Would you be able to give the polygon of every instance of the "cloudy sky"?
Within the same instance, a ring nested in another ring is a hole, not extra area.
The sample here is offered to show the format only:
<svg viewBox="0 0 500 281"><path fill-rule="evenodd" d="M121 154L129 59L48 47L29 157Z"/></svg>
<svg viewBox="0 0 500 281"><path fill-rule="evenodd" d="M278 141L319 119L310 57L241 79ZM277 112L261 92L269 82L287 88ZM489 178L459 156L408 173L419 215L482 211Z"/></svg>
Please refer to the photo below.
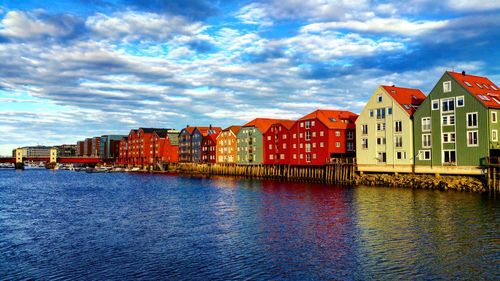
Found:
<svg viewBox="0 0 500 281"><path fill-rule="evenodd" d="M394 84L407 87L418 87L427 94L445 70L454 70L486 76L500 84L500 0L442 0L377 1L279 0L260 1L212 0L164 0L10 1L0 0L0 155L8 155L15 146L25 145L71 143L89 136L108 134L127 134L131 127L173 127L179 129L188 124L225 126L244 123L255 117L296 118L318 108L347 109L358 114L378 84Z"/></svg>

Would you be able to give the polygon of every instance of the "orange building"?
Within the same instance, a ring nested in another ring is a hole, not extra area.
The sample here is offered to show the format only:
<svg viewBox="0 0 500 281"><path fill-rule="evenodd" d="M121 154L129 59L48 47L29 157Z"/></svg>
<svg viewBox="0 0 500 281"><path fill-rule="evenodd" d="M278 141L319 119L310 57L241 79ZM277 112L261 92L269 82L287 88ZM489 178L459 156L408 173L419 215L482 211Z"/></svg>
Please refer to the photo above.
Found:
<svg viewBox="0 0 500 281"><path fill-rule="evenodd" d="M237 155L237 135L241 128L241 126L230 126L222 131L217 137L216 155L216 159L217 163L236 163Z"/></svg>

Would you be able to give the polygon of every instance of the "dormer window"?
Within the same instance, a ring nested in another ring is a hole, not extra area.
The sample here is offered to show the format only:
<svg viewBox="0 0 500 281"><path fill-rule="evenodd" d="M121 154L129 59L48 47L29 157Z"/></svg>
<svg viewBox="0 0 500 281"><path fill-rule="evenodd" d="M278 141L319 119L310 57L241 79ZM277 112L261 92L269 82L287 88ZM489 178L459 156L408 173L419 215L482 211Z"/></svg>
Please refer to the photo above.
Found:
<svg viewBox="0 0 500 281"><path fill-rule="evenodd" d="M468 81L464 81L464 82L468 87L472 87L472 86Z"/></svg>
<svg viewBox="0 0 500 281"><path fill-rule="evenodd" d="M485 84L483 82L482 86L483 84L483 87L489 90L489 87Z"/></svg>
<svg viewBox="0 0 500 281"><path fill-rule="evenodd" d="M475 82L475 83L481 90L483 88L479 83Z"/></svg>
<svg viewBox="0 0 500 281"><path fill-rule="evenodd" d="M479 94L480 95L477 95L480 99L485 101L489 101L491 100L487 97L483 95Z"/></svg>
<svg viewBox="0 0 500 281"><path fill-rule="evenodd" d="M490 85L491 88L496 91L498 90L494 85Z"/></svg>
<svg viewBox="0 0 500 281"><path fill-rule="evenodd" d="M446 93L451 92L451 81L445 81L447 82L443 82L443 92Z"/></svg>

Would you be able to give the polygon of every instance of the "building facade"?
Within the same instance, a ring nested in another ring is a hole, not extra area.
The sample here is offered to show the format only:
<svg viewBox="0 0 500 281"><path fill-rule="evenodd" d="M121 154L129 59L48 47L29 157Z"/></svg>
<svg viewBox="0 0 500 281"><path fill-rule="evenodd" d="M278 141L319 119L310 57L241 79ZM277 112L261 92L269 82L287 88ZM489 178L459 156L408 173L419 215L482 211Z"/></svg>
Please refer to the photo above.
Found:
<svg viewBox="0 0 500 281"><path fill-rule="evenodd" d="M291 163L295 165L324 165L334 158L355 157L355 122L358 115L348 111L332 110L317 110L299 119L290 130L291 136Z"/></svg>
<svg viewBox="0 0 500 281"><path fill-rule="evenodd" d="M479 166L484 163L487 157L500 155L498 136L499 127L498 116L500 109L500 90L495 84L485 77L453 72L444 73L425 100L414 115L415 170L417 172L444 173L477 174L481 173Z"/></svg>
<svg viewBox="0 0 500 281"><path fill-rule="evenodd" d="M203 137L202 144L202 155L201 162L206 163L216 163L217 140L218 133L214 134L209 134Z"/></svg>
<svg viewBox="0 0 500 281"><path fill-rule="evenodd" d="M356 152L358 171L385 172L405 172L409 173L413 171L414 158L413 141L413 115L416 110L425 99L425 95L420 90L416 89L404 88L392 86L379 86L375 91L360 114L356 121Z"/></svg>
<svg viewBox="0 0 500 281"><path fill-rule="evenodd" d="M212 127L211 125L207 127L199 126L192 127L188 125L187 127L181 130L179 137L179 162L183 162L200 163L202 160L202 145L203 137L209 134L218 134L223 130L219 127Z"/></svg>
<svg viewBox="0 0 500 281"><path fill-rule="evenodd" d="M291 138L290 133L291 128L293 127L296 121L292 120L282 120L272 125L263 136L264 161L263 159L264 164L290 164L291 162L290 155L291 157L291 147L290 142Z"/></svg>
<svg viewBox="0 0 500 281"><path fill-rule="evenodd" d="M179 150L178 146L179 144L179 136L180 132L172 129L165 130L158 130L154 132L152 142L152 147L153 147L151 163L177 163L179 158L178 154Z"/></svg>
<svg viewBox="0 0 500 281"><path fill-rule="evenodd" d="M233 125L223 130L217 137L217 144L216 155L217 163L236 163L237 155L237 135L242 127Z"/></svg>

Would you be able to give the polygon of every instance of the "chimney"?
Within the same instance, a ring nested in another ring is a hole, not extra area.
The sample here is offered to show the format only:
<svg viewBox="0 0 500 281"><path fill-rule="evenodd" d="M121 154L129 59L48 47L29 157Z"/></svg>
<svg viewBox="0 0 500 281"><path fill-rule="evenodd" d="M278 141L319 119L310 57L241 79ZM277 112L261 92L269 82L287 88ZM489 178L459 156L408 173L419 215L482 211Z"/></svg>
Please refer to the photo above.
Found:
<svg viewBox="0 0 500 281"><path fill-rule="evenodd" d="M190 127L189 124L185 127L189 128Z"/></svg>
<svg viewBox="0 0 500 281"><path fill-rule="evenodd" d="M212 125L210 123L209 127L210 131L212 129Z"/></svg>
<svg viewBox="0 0 500 281"><path fill-rule="evenodd" d="M466 74L466 73L463 69L462 74L464 77Z"/></svg>

